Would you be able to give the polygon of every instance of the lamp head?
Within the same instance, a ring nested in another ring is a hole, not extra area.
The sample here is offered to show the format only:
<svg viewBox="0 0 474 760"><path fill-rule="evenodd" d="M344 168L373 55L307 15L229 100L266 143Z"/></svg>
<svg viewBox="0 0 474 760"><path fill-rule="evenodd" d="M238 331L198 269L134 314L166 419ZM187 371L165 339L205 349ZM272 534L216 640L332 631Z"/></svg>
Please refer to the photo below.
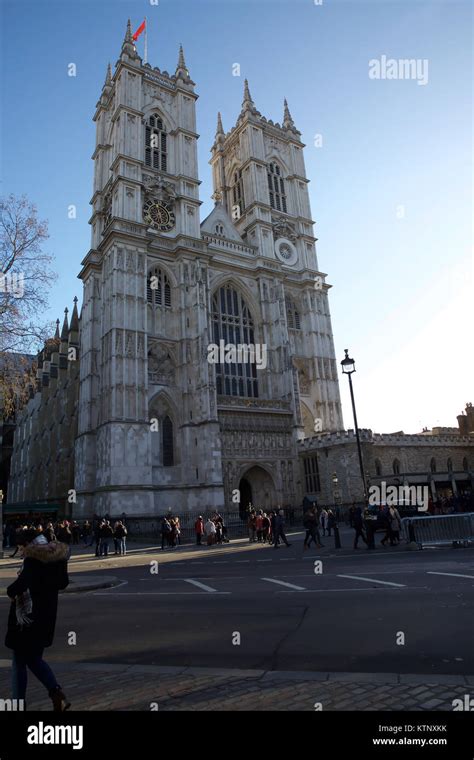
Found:
<svg viewBox="0 0 474 760"><path fill-rule="evenodd" d="M348 356L348 349L345 349L345 358L341 362L342 369L343 373L351 375L355 370L355 361Z"/></svg>

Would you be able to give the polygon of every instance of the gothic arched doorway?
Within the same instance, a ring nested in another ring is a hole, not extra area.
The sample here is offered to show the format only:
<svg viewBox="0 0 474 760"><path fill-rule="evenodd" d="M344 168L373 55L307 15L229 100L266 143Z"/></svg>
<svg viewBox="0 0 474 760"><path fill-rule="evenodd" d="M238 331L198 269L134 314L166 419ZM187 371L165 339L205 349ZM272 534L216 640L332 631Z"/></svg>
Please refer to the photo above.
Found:
<svg viewBox="0 0 474 760"><path fill-rule="evenodd" d="M250 504L252 504L252 490L251 486L249 482L246 478L242 478L239 484L240 499L239 510L241 519L245 519L247 513L249 509Z"/></svg>
<svg viewBox="0 0 474 760"><path fill-rule="evenodd" d="M247 509L250 502L253 507L267 510L276 505L276 493L274 483L272 477L266 470L259 466L255 465L245 472L239 484L240 498L240 509L244 513Z"/></svg>

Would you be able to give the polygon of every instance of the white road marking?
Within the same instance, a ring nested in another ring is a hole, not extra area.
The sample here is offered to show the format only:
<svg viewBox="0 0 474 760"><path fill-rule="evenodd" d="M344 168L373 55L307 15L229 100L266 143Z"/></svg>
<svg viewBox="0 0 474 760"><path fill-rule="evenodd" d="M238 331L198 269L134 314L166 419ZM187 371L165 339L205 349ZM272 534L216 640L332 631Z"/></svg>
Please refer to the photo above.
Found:
<svg viewBox="0 0 474 760"><path fill-rule="evenodd" d="M375 591L380 591L399 590L394 588L380 588L357 587L353 588L349 588L345 589L341 588L329 589L306 589L300 593L321 593L344 592L361 591L367 593L371 593ZM409 591L422 589L426 589L426 586L422 586L420 587L411 587L408 589ZM279 591L278 594L295 593L292 591Z"/></svg>
<svg viewBox="0 0 474 760"><path fill-rule="evenodd" d="M217 590L200 582L196 580L187 578L188 579L182 579L186 582L196 586L197 587L209 593L217 593Z"/></svg>
<svg viewBox="0 0 474 760"><path fill-rule="evenodd" d="M407 586L404 584L399 584L391 582L383 581L365 577L349 575L338 574L337 578L339 577L358 580L385 585L403 588Z"/></svg>
<svg viewBox="0 0 474 760"><path fill-rule="evenodd" d="M209 596L209 592L199 591L194 592L121 592L114 595L121 596L132 596L167 595L175 596L188 595L204 595ZM231 592L223 592L215 591L211 596L224 595L230 595ZM95 595L107 595L109 596L114 594L108 594L97 592L91 592Z"/></svg>
<svg viewBox="0 0 474 760"><path fill-rule="evenodd" d="M466 578L470 579L474 579L474 575L471 575L456 573L439 572L433 571L427 571L427 574L441 575L445 576L458 577Z"/></svg>
<svg viewBox="0 0 474 760"><path fill-rule="evenodd" d="M298 591L304 591L307 590L303 587L299 586L283 581L277 580L278 579L266 578L262 578L261 580L281 585L292 589Z"/></svg>
<svg viewBox="0 0 474 760"><path fill-rule="evenodd" d="M259 560L255 560L258 562L271 562L274 560L270 559L263 559Z"/></svg>

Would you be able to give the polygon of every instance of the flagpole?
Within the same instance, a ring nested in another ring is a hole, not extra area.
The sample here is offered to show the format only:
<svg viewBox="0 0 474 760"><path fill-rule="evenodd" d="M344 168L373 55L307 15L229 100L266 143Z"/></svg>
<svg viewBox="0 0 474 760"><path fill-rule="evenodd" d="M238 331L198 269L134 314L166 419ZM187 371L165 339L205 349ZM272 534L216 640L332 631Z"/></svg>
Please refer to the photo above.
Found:
<svg viewBox="0 0 474 760"><path fill-rule="evenodd" d="M147 17L145 17L145 30L144 51L144 63L148 63L148 55L147 36L147 28L148 26Z"/></svg>

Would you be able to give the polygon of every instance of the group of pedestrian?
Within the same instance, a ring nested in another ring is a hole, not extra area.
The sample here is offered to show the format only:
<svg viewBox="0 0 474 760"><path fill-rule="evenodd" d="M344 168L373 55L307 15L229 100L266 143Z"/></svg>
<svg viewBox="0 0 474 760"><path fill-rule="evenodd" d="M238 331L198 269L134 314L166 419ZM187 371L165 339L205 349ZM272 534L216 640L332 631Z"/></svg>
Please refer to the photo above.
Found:
<svg viewBox="0 0 474 760"><path fill-rule="evenodd" d="M26 529L39 531L44 535L48 542L58 541L69 546L79 545L82 540L84 547L91 547L95 544L95 556L108 556L110 552L110 545L113 540L115 555L126 554L126 545L127 529L123 518L113 523L107 514L104 518L94 516L93 521L85 520L81 524L74 520L62 519L55 521L31 521L23 524L10 521L5 528L4 546L8 549L14 549L11 559L17 555L20 545L18 539Z"/></svg>
<svg viewBox="0 0 474 760"><path fill-rule="evenodd" d="M43 536L47 543L60 542L70 547L73 542L72 538L73 534L68 521L64 520L55 524L48 522L44 525L41 523L28 523L20 525L16 523L12 525L14 532L10 529L9 536L9 540L6 548L14 548L14 552L9 557L14 558L24 544L23 539L27 532L35 531L39 535Z"/></svg>
<svg viewBox="0 0 474 760"><path fill-rule="evenodd" d="M12 557L16 556L19 549L18 537L22 536L22 531L27 529L32 530L38 530L44 534L49 542L57 540L69 546L79 544L82 533L80 525L77 521L60 520L55 522L49 521L30 521L23 523L10 521L6 524L4 532L4 548L9 549L14 549Z"/></svg>
<svg viewBox="0 0 474 760"><path fill-rule="evenodd" d="M122 520L117 520L112 527L110 520L104 518L97 523L94 530L91 529L91 543L92 541L92 535L95 539L95 555L98 557L109 557L110 543L113 539L115 555L126 555L126 539L128 532Z"/></svg>
<svg viewBox="0 0 474 760"><path fill-rule="evenodd" d="M163 517L161 523L161 549L170 548L175 548L180 544L181 528L179 517L169 515Z"/></svg>
<svg viewBox="0 0 474 760"><path fill-rule="evenodd" d="M205 537L207 546L218 544L229 543L228 531L223 518L220 513L216 512L205 520L202 515L199 515L194 524L194 529L197 545L202 545L202 541Z"/></svg>
<svg viewBox="0 0 474 760"><path fill-rule="evenodd" d="M249 513L247 525L249 534L249 542L253 543L268 544L277 549L281 542L290 547L285 534L285 513L283 509L273 510L269 511L268 513L261 509L251 509Z"/></svg>
<svg viewBox="0 0 474 760"><path fill-rule="evenodd" d="M384 531L384 535L381 541L381 546L386 546L388 540L391 546L397 546L400 542L401 518L398 509L393 506L383 505L380 509L376 522L365 522L361 507L356 507L353 505L351 512L351 522L355 532L353 548L358 550L358 543L359 537L367 546L367 548L374 548L374 536L375 530L379 529Z"/></svg>
<svg viewBox="0 0 474 760"><path fill-rule="evenodd" d="M331 537L333 529L335 528L337 520L336 521L336 516L331 508L327 509L323 507L324 508L318 509L313 506L317 513L319 525L322 531L323 538L324 536Z"/></svg>

